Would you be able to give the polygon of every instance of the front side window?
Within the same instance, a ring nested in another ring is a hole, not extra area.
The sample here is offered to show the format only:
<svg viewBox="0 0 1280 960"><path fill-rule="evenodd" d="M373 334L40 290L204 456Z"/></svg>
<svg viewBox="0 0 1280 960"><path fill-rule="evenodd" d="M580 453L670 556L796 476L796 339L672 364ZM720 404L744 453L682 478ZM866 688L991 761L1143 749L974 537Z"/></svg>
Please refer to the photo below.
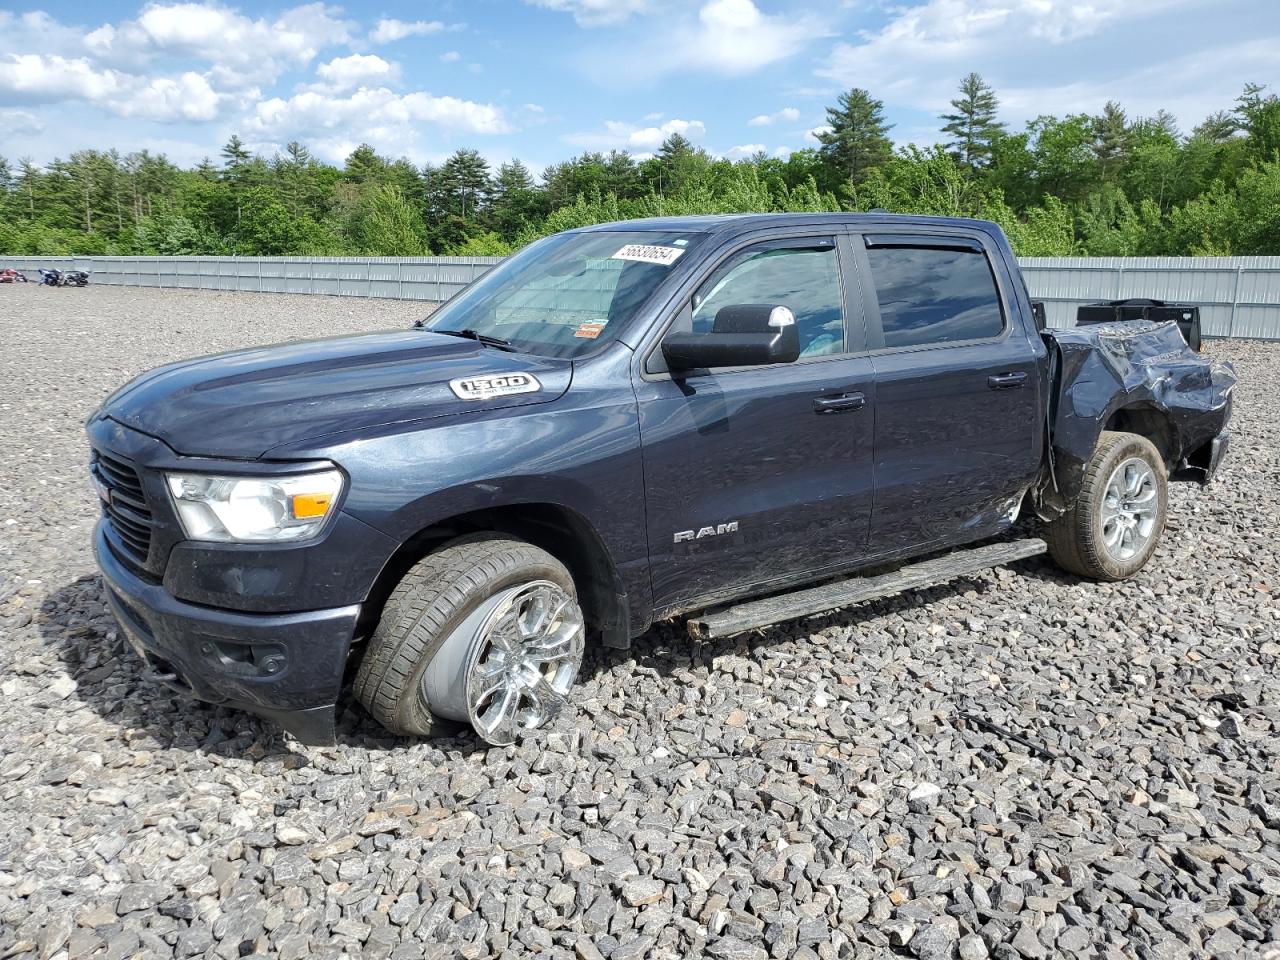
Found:
<svg viewBox="0 0 1280 960"><path fill-rule="evenodd" d="M1003 316L994 277L985 254L977 250L902 246L877 246L866 250L877 295L886 347L905 347L997 337L1003 329Z"/></svg>
<svg viewBox="0 0 1280 960"><path fill-rule="evenodd" d="M741 251L717 271L701 286L693 301L693 332L711 332L716 312L726 306L745 304L783 305L795 314L801 345L801 358L843 353L845 333L838 259L834 243L828 239L805 247L780 247L765 245Z"/></svg>
<svg viewBox="0 0 1280 960"><path fill-rule="evenodd" d="M545 356L574 358L592 351L614 337L642 304L680 267L681 259L703 239L703 234L648 231L561 233L531 245L505 261L436 311L424 327L437 332L467 331L508 342L515 349Z"/></svg>

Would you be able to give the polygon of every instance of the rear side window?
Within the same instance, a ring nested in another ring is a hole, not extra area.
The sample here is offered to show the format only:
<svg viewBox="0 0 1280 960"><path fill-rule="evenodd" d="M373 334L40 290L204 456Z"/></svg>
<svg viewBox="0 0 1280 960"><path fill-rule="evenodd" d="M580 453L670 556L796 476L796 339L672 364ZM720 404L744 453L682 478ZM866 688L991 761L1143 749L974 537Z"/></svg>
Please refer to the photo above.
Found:
<svg viewBox="0 0 1280 960"><path fill-rule="evenodd" d="M877 295L886 347L903 347L980 339L998 336L1003 328L1003 318L997 289L986 255L978 251L928 247L871 247L867 251Z"/></svg>

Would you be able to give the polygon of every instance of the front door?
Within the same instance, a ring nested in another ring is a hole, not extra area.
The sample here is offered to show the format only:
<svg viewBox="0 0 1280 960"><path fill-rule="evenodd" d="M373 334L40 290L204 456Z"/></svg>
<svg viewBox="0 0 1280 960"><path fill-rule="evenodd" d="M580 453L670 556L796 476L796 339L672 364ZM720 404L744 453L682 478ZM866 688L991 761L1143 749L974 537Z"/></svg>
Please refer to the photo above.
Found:
<svg viewBox="0 0 1280 960"><path fill-rule="evenodd" d="M827 236L750 244L727 255L706 277L672 328L706 332L720 308L737 304L785 305L795 313L802 353L795 363L707 371L674 380L667 374L642 376L637 382L655 610L674 611L805 578L813 572L854 562L865 550L872 503L871 450L874 398L873 367L862 353L863 339L860 304L850 325L842 262L851 263L847 238Z"/></svg>

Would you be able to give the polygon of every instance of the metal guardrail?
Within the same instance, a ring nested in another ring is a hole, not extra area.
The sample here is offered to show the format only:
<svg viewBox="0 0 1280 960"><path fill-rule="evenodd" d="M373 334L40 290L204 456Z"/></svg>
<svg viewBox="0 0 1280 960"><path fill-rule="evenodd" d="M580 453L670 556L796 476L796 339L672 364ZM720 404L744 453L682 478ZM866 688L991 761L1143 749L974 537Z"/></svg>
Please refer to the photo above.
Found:
<svg viewBox="0 0 1280 960"><path fill-rule="evenodd" d="M340 258L309 257L0 257L0 266L14 266L35 279L38 267L89 270L93 283L170 288L190 288L445 301L502 259L494 257ZM1280 340L1280 257L1162 258L1020 258L1020 263L1033 299L1045 300L1050 326L1074 326L1076 307L1090 301L1145 297L1200 305L1204 336Z"/></svg>
<svg viewBox="0 0 1280 960"><path fill-rule="evenodd" d="M13 266L37 280L39 268L88 270L92 283L166 288L230 290L267 293L292 293L421 300L443 302L499 262L502 258L436 257L396 258L259 257L76 257L0 257L0 266Z"/></svg>

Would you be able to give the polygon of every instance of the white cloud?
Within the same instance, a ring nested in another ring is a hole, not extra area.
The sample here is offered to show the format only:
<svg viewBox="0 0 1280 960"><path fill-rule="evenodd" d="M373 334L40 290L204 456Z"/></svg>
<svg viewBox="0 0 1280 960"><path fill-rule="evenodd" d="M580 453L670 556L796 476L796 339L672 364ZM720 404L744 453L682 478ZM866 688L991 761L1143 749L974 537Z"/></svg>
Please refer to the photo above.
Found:
<svg viewBox="0 0 1280 960"><path fill-rule="evenodd" d="M930 0L917 6L896 9L896 15L878 32L865 35L861 43L839 42L816 74L834 80L840 87L865 86L887 102L931 110L945 107L960 76L992 59L1007 60L1009 37L1030 37L1041 42L1035 46L1059 46L1091 36L1120 20L1148 15L1189 0L1130 0L1126 4L1086 2L1078 0Z"/></svg>
<svg viewBox="0 0 1280 960"><path fill-rule="evenodd" d="M658 147L674 132L696 141L705 136L706 128L702 121L674 118L659 125L641 126L619 121L606 121L604 132L587 132L570 134L563 137L564 142L576 146L594 150L621 149L637 151L650 151Z"/></svg>
<svg viewBox="0 0 1280 960"><path fill-rule="evenodd" d="M712 0L702 7L698 15L700 29L680 45L680 55L729 74L749 72L793 55L815 37L827 35L830 31L816 20L803 16L769 16L762 13L751 0Z"/></svg>
<svg viewBox="0 0 1280 960"><path fill-rule="evenodd" d="M217 117L226 97L216 92L205 77L190 70L176 77L156 76L147 78L93 65L88 59L36 54L15 54L0 62L0 89L21 96L29 101L56 102L70 100L86 101L122 116L136 116L163 122L212 120Z"/></svg>
<svg viewBox="0 0 1280 960"><path fill-rule="evenodd" d="M632 15L648 13L655 8L654 0L525 0L526 3L554 11L571 13L578 24L584 27L593 27L619 24L629 19Z"/></svg>
<svg viewBox="0 0 1280 960"><path fill-rule="evenodd" d="M383 44L397 41L410 36L431 34L440 32L446 29L445 24L439 21L404 21L392 18L380 19L369 35L369 40L374 43Z"/></svg>
<svg viewBox="0 0 1280 960"><path fill-rule="evenodd" d="M349 56L336 58L318 66L315 73L330 90L338 91L360 86L385 83L397 79L399 75L399 66L375 55L354 54Z"/></svg>
<svg viewBox="0 0 1280 960"><path fill-rule="evenodd" d="M598 82L607 85L652 83L669 74L687 72L741 75L752 73L796 55L813 40L833 34L829 20L802 13L764 14L753 0L704 0L695 13L683 12L654 20L655 29L633 32L623 45L596 46L583 56L586 68ZM677 8L684 11L695 9L691 5Z"/></svg>
<svg viewBox="0 0 1280 960"><path fill-rule="evenodd" d="M748 121L748 127L768 126L778 122L796 123L800 117L800 111L792 107L785 107L775 113L757 115Z"/></svg>
<svg viewBox="0 0 1280 960"><path fill-rule="evenodd" d="M36 54L12 54L0 64L0 89L39 100L52 101L67 99L105 100L120 91L129 79L127 75L111 69L98 69L86 58L69 58Z"/></svg>
<svg viewBox="0 0 1280 960"><path fill-rule="evenodd" d="M41 133L45 128L45 123L37 115L25 110L7 110L4 114L4 121L7 130L13 134L34 133Z"/></svg>
<svg viewBox="0 0 1280 960"><path fill-rule="evenodd" d="M1276 42L1274 16L1269 39L1257 35L1257 23L1251 24L1255 40L1242 42L1230 36L1250 29L1246 25L1224 32L1208 25L1221 19L1216 0L1128 0L1124 4L1087 0L929 0L916 6L891 8L892 16L883 27L854 41L838 41L814 73L832 82L824 96L831 98L840 90L863 86L889 106L937 114L947 109L960 78L972 70L993 83L1001 103L1001 118L1015 126L1042 113L1068 114L1101 110L1107 99L1118 99L1133 116L1169 108L1188 129L1210 112L1229 106L1248 77L1274 74ZM1137 48L1180 49L1178 70L1140 63L1130 54ZM929 142L938 136L898 129L894 137L900 141ZM1018 56L1010 55L1010 37L1021 38ZM1192 61L1207 65L1193 70Z"/></svg>
<svg viewBox="0 0 1280 960"><path fill-rule="evenodd" d="M307 65L325 48L347 44L352 40L351 25L340 17L340 11L317 2L289 8L273 18L251 18L234 9L210 0L203 2L151 3L143 7L136 19L102 25L89 32L52 23L46 30L28 34L26 48L65 56L89 55L98 65L136 74L151 74L154 61L181 59L185 68L197 70L225 89L246 88L275 81L283 72ZM0 37L0 46L15 50L8 37Z"/></svg>
<svg viewBox="0 0 1280 960"><path fill-rule="evenodd" d="M765 144L754 143L734 146L727 153L728 157L739 158L747 158L766 151Z"/></svg>
<svg viewBox="0 0 1280 960"><path fill-rule="evenodd" d="M258 103L242 129L247 141L270 147L298 137L314 141L317 151L328 159L341 160L353 146L363 141L391 151L411 151L416 143L419 125L430 124L444 131L475 135L489 135L509 132L511 127L500 107L447 96L435 96L422 90L403 94L384 88L363 88L343 96L308 90L285 99L276 97Z"/></svg>
<svg viewBox="0 0 1280 960"><path fill-rule="evenodd" d="M454 51L448 51L440 54L439 58L441 62L448 63L458 62L461 58L461 54L456 50Z"/></svg>
<svg viewBox="0 0 1280 960"><path fill-rule="evenodd" d="M1145 63L1116 75L1056 85L1033 83L1000 89L1002 114L1028 119L1043 114L1064 115L1083 112L1100 113L1107 101L1119 99L1131 118L1150 116L1165 108L1176 116L1185 132L1213 112L1230 106L1249 77L1266 76L1268 70L1274 70L1276 52L1280 35L1217 48L1187 51L1179 61L1179 71L1169 71L1166 64Z"/></svg>
<svg viewBox="0 0 1280 960"><path fill-rule="evenodd" d="M176 78L159 77L151 79L129 99L120 102L115 108L123 115L143 117L161 121L207 121L215 119L219 114L224 97L213 89L206 78L199 74L189 71Z"/></svg>
<svg viewBox="0 0 1280 960"><path fill-rule="evenodd" d="M820 136L831 133L833 129L830 125L820 125L805 132L804 139L807 141L815 142L820 142Z"/></svg>

